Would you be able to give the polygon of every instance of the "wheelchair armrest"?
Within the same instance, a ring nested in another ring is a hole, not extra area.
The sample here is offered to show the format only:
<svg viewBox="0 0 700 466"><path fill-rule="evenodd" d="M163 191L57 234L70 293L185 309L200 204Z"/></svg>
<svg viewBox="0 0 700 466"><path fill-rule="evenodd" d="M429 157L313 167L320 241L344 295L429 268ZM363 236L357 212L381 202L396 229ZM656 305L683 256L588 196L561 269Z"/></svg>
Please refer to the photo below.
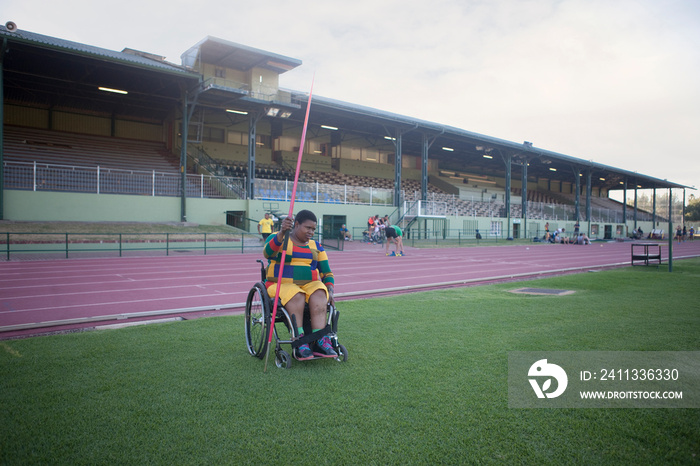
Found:
<svg viewBox="0 0 700 466"><path fill-rule="evenodd" d="M266 280L266 268L264 264L263 260L259 259L256 261L259 262L261 267L261 281L264 283Z"/></svg>

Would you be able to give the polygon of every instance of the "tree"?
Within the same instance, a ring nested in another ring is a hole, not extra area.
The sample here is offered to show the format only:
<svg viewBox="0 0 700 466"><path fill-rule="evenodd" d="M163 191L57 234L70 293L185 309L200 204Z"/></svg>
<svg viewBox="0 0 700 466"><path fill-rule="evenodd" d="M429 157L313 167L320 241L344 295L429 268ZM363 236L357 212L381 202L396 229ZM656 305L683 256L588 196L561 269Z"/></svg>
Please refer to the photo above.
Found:
<svg viewBox="0 0 700 466"><path fill-rule="evenodd" d="M700 198L695 197L692 193L689 197L688 203L686 207L685 221L700 221Z"/></svg>

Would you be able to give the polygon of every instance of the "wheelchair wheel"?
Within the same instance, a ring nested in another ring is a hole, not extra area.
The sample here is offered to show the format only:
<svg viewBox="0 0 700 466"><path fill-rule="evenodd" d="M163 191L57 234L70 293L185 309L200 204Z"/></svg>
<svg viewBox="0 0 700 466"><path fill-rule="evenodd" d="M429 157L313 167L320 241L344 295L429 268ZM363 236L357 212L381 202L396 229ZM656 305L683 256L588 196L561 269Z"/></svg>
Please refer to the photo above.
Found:
<svg viewBox="0 0 700 466"><path fill-rule="evenodd" d="M335 359L340 362L347 362L348 356L347 350L346 349L342 344L338 344L338 349L337 347L336 351L338 355Z"/></svg>
<svg viewBox="0 0 700 466"><path fill-rule="evenodd" d="M280 351L276 351L275 358L275 363L278 368L290 369L291 365L291 358L290 354L283 350L278 350Z"/></svg>
<svg viewBox="0 0 700 466"><path fill-rule="evenodd" d="M250 291L247 298L245 312L245 337L248 350L250 354L263 360L268 343L269 322L271 317L269 306L269 300L264 286L260 283L256 283Z"/></svg>

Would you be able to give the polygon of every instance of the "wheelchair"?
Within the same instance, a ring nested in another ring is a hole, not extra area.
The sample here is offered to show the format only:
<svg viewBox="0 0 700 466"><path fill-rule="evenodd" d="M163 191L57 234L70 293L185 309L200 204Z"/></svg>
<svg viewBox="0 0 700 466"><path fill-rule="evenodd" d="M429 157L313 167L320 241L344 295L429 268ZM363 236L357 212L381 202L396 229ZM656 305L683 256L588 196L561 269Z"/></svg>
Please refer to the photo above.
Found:
<svg viewBox="0 0 700 466"><path fill-rule="evenodd" d="M329 303L327 307L327 324L325 328L312 334L308 304L304 308L303 325L305 336L301 337L297 335L297 323L295 318L279 302L275 320L272 324L275 361L277 367L286 369L291 367L294 349L305 343L309 343L327 334L337 355L334 359L341 362L347 361L348 353L345 347L338 342L337 329L339 313L335 306ZM248 350L251 355L264 360L267 349L273 309L273 300L269 296L265 285L266 277L266 269L263 260L257 260L261 265L261 281L254 284L247 296L245 311L245 337ZM291 345L291 354L282 348L283 343ZM329 359L315 356L313 359Z"/></svg>

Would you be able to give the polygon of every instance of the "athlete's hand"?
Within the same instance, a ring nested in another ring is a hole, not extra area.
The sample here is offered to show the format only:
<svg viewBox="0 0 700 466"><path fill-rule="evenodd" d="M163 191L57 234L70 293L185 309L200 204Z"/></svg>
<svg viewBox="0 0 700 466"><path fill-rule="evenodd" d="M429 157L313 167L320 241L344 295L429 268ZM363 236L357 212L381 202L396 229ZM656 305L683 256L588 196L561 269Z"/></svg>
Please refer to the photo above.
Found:
<svg viewBox="0 0 700 466"><path fill-rule="evenodd" d="M292 230L294 224L293 219L292 217L286 217L286 218L282 220L280 227L280 232L283 236L288 232Z"/></svg>

